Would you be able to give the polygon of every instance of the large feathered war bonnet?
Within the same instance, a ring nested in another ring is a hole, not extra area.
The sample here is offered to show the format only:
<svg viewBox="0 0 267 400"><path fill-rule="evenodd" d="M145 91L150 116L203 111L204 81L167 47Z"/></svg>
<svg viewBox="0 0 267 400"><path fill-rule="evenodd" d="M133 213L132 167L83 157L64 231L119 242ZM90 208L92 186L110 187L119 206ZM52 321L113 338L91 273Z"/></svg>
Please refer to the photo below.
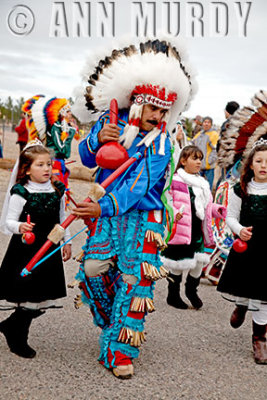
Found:
<svg viewBox="0 0 267 400"><path fill-rule="evenodd" d="M223 134L220 143L220 148L218 153L219 165L224 168L226 168L246 158L254 147L261 144L267 144L267 91L261 90L255 94L251 100L252 104L236 111L230 118L227 128Z"/></svg>
<svg viewBox="0 0 267 400"><path fill-rule="evenodd" d="M66 138L68 129L68 125L66 119L67 112L71 110L70 102L65 98L59 98L55 97L51 98L48 98L43 95L35 95L24 103L22 107L22 111L27 115L26 121L26 125L29 135L29 141L35 140L36 138L40 140L45 146L46 142L46 133L57 120L61 115L62 135L62 141Z"/></svg>
<svg viewBox="0 0 267 400"><path fill-rule="evenodd" d="M74 114L83 122L88 122L108 109L110 101L114 98L118 101L118 109L129 108L129 119L120 140L124 147L128 149L137 135L144 104L151 104L167 110L163 120L155 127L140 141L139 145L144 144L148 147L157 136L161 135L159 154L164 154L166 133L167 129L171 132L181 112L187 109L192 98L196 91L196 85L192 69L187 61L187 57L183 43L176 38L166 37L162 40L156 39L140 39L133 43L133 38L115 47L88 61L84 69L84 77L89 82L85 89L80 87L77 91L77 97L72 109ZM84 100L85 95L87 112L82 104Z"/></svg>

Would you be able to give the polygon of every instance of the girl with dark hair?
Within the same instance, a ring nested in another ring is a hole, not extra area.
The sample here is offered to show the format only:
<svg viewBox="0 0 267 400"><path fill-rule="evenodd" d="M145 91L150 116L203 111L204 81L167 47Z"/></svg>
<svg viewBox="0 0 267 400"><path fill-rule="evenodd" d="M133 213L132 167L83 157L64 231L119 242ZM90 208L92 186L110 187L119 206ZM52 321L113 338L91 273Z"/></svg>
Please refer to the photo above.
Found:
<svg viewBox="0 0 267 400"><path fill-rule="evenodd" d="M209 260L209 256L204 253L204 243L209 246L214 244L211 222L213 217L217 217L221 218L225 216L226 210L223 206L212 203L212 196L207 180L199 175L203 156L202 152L197 146L191 145L183 148L178 163L171 186L171 194L173 202L173 210L176 221L173 228L173 233L167 247L162 254L162 260L165 266L170 270L167 303L174 307L182 309L187 309L188 305L183 301L180 295L180 286L183 271L189 271L186 280L185 289L185 293L194 308L199 309L203 304L197 293L203 267Z"/></svg>
<svg viewBox="0 0 267 400"><path fill-rule="evenodd" d="M267 275L265 252L266 242L267 210L267 140L262 139L256 142L244 164L239 183L234 186L229 197L228 215L226 221L228 225L235 234L239 236L241 240L247 243L247 249L243 252L237 252L234 246L230 251L225 267L217 287L218 291L225 293L225 297L230 300L235 301L236 306L231 316L230 323L233 328L239 328L244 322L247 310L252 310L253 335L252 338L255 362L261 364L267 364L266 327L267 329L267 291L266 287Z"/></svg>
<svg viewBox="0 0 267 400"><path fill-rule="evenodd" d="M5 233L13 234L0 269L0 310L7 310L16 309L9 317L0 323L0 330L4 335L11 352L25 358L33 358L36 354L35 350L30 347L27 342L30 325L33 319L43 314L45 309L58 307L58 299L66 296L65 280L61 254L57 252L36 269L29 275L25 277L19 276L22 270L45 242L49 233L56 223L62 222L65 218L64 185L60 182L51 183L52 167L52 162L49 149L45 148L40 142L36 141L27 145L20 155L17 174L15 169L11 180L15 180L16 184L11 188L10 195L7 193L6 211L2 213L2 228ZM68 260L71 256L71 244L66 244L63 248L63 261ZM34 242L27 244L26 234L30 232L35 235L30 237ZM69 238L69 233L65 232L65 240Z"/></svg>

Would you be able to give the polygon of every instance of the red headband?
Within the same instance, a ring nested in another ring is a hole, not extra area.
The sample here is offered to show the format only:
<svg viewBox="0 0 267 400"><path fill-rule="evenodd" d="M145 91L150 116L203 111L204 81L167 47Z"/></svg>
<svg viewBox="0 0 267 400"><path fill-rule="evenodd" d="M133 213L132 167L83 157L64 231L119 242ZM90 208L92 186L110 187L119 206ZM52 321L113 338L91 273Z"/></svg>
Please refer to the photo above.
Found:
<svg viewBox="0 0 267 400"><path fill-rule="evenodd" d="M165 88L161 88L157 85L153 85L149 84L149 85L136 86L132 93L132 97L134 97L135 104L139 105L148 104L152 104L158 107L163 108L169 109L177 99L177 94L174 92L170 92L167 96Z"/></svg>

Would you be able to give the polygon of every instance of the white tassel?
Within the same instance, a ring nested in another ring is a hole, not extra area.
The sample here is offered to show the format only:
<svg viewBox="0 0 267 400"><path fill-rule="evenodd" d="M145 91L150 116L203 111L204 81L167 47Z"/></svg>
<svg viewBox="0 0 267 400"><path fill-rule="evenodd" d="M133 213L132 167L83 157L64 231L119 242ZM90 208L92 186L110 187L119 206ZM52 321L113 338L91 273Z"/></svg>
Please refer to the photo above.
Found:
<svg viewBox="0 0 267 400"><path fill-rule="evenodd" d="M120 142L123 142L123 146L127 149L129 149L139 132L139 127L133 126L134 125L129 125L127 124L124 129L124 133L123 134L120 138Z"/></svg>
<svg viewBox="0 0 267 400"><path fill-rule="evenodd" d="M165 146L166 136L167 138L166 132L165 132L161 134L160 143L159 154L161 155L165 155ZM162 122L166 122L167 125L171 114L169 109L165 114L163 118L162 117Z"/></svg>
<svg viewBox="0 0 267 400"><path fill-rule="evenodd" d="M157 152L161 155L165 155L165 145L166 135L165 133L161 133L160 140L160 145L159 152Z"/></svg>
<svg viewBox="0 0 267 400"><path fill-rule="evenodd" d="M139 132L140 128L139 126L131 125L127 124L125 128L124 127L124 132L122 136L120 138L120 142L124 142L123 145L126 149L129 149ZM139 118L141 120L143 110L143 106L141 105L132 104L130 108L129 115L129 121L133 119L137 119Z"/></svg>
<svg viewBox="0 0 267 400"><path fill-rule="evenodd" d="M149 147L151 144L156 138L160 133L160 131L157 127L153 129L138 143L137 147L138 146L140 146L144 144L147 146L145 147Z"/></svg>

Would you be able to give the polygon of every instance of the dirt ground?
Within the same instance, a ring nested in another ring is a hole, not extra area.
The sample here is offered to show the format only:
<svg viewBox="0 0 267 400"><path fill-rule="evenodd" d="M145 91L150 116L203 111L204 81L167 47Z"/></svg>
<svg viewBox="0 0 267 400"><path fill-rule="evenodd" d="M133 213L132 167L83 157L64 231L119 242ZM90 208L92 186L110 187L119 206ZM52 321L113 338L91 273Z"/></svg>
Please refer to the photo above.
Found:
<svg viewBox="0 0 267 400"><path fill-rule="evenodd" d="M99 347L98 343L99 329L94 326L89 311L85 306L76 311L72 301L78 289L68 289L68 295L64 300L64 309L55 311L51 310L33 322L28 341L37 352L37 356L31 360L23 359L9 352L4 337L0 334L0 400L101 400L105 399L146 400L162 399L171 400L265 400L267 391L267 366L256 365L252 357L251 338L251 317L249 313L243 326L235 331L229 326L229 319L233 306L221 298L214 287L205 280L200 284L199 292L204 304L201 310L177 310L166 305L167 283L164 279L156 284L155 295L156 312L148 316L146 322L147 342L141 347L140 356L134 363L136 373L130 381L120 381L98 364ZM16 159L19 147L15 144L16 137L14 132L10 132L4 143L4 157ZM71 178L70 183L74 198L78 200L86 197L87 182ZM2 205L11 172L0 168L0 205ZM65 265L66 281L72 281L78 269L78 264L71 259ZM77 254L85 240L85 234L81 234L73 240L73 254ZM5 253L9 238L0 232L0 262ZM82 221L76 221L71 226L71 234L82 228ZM77 150L77 141L73 146L72 159L79 165ZM10 312L0 312L0 320L6 319Z"/></svg>

